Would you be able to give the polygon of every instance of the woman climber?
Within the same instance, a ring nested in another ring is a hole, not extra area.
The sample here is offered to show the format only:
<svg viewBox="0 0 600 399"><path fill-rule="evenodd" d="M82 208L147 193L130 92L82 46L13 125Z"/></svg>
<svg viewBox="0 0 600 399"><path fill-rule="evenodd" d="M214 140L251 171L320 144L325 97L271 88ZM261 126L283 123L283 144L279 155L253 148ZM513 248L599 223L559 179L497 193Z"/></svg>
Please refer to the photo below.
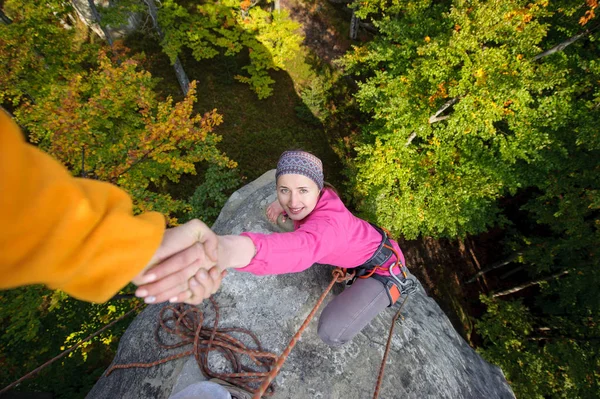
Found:
<svg viewBox="0 0 600 399"><path fill-rule="evenodd" d="M240 235L218 236L217 266L222 270L230 268L259 275L291 273L303 271L316 263L354 269L359 277L340 294L327 304L320 317L318 325L318 334L324 342L332 346L342 345L350 340L385 308L392 305L403 291L411 287L412 280L406 278L405 259L397 243L389 238L383 230L353 215L344 205L334 190L325 184L321 160L312 154L301 151L286 151L280 157L276 172L277 200L268 206L266 213L269 220L274 221L283 214L293 222L293 232L265 234L247 232ZM191 261L193 254L184 251L176 257L189 256ZM163 267L168 268L168 260Z"/></svg>

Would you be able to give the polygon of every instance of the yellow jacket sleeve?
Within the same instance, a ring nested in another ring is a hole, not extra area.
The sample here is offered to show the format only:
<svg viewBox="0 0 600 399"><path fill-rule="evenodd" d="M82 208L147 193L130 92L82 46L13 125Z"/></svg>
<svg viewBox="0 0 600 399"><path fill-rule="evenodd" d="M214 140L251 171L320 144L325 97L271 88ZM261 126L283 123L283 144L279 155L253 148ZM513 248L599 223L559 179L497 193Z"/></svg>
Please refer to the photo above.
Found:
<svg viewBox="0 0 600 399"><path fill-rule="evenodd" d="M101 302L106 301L143 269L159 246L165 229L165 223L163 215L153 212L133 217L131 200L125 192L111 184L92 180L75 178L58 162L43 152L25 142L19 129L5 113L0 110L0 290L28 284L43 283L52 288L63 290L73 296L86 301Z"/></svg>

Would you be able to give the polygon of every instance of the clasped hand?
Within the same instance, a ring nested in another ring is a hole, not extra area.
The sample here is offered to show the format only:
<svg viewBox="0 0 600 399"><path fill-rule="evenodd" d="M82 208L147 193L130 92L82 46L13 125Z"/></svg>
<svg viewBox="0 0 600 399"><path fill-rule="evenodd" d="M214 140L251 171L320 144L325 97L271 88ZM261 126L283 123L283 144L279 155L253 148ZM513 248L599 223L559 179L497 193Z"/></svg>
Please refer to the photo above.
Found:
<svg viewBox="0 0 600 399"><path fill-rule="evenodd" d="M166 230L159 248L144 270L131 281L137 285L136 296L143 298L146 303L173 302L182 302L190 304L198 304L216 292L219 288L226 271L221 271L217 265L217 257L218 239L208 226L199 220L195 219L180 226Z"/></svg>

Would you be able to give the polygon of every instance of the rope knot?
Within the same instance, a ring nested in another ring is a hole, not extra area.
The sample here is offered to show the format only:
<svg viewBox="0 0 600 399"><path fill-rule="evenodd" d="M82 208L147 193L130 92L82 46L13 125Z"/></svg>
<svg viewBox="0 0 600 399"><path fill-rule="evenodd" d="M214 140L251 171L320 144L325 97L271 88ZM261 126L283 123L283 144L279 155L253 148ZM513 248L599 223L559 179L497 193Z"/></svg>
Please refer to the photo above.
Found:
<svg viewBox="0 0 600 399"><path fill-rule="evenodd" d="M349 273L348 274L347 269L343 268L336 267L333 271L332 274L335 279L336 283L341 283L345 281L347 281L353 278L355 274L355 270Z"/></svg>

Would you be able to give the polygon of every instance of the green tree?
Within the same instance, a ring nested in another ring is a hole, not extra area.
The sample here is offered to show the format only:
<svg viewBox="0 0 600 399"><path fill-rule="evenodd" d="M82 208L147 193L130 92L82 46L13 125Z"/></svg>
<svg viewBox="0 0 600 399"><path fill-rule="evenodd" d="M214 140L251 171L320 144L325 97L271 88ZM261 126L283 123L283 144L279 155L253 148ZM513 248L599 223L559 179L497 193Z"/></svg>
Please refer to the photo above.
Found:
<svg viewBox="0 0 600 399"><path fill-rule="evenodd" d="M214 127L221 123L222 117L214 110L203 115L195 114L192 108L196 98L195 84L191 85L188 94L183 101L173 104L171 97L164 101L158 101L153 90L157 83L148 72L139 69L136 61L126 60L117 66L105 55L100 53L98 69L75 75L66 85L54 87L48 96L24 107L17 112L18 120L29 130L31 140L57 158L76 175L83 174L119 185L132 195L136 209L140 211L154 210L170 215L185 208L185 202L173 199L168 193L157 192L149 187L165 178L176 183L182 173L196 174L195 163L203 161L225 168L232 168L237 166L215 147L221 138L213 133ZM171 217L170 222L174 224L177 220Z"/></svg>
<svg viewBox="0 0 600 399"><path fill-rule="evenodd" d="M215 222L230 195L240 186L240 177L236 170L223 168L213 164L206 169L203 181L196 189L188 201L191 209L189 213L186 215L186 219L199 218L209 225Z"/></svg>
<svg viewBox="0 0 600 399"><path fill-rule="evenodd" d="M558 35L565 39L574 35L578 23L553 26L549 22L564 19L565 14L551 8L547 2L510 1L501 3L473 1L442 2L418 1L376 9L358 7L358 13L364 18L373 13L380 33L372 42L356 48L342 60L346 69L361 79L356 97L362 110L370 118L356 144L353 186L360 195L358 204L363 213L410 239L420 234L452 237L485 231L489 226L503 221L497 205L497 199L539 182L548 170L529 166L548 164L547 158L562 150L563 143L554 134L561 128L548 115L566 118L565 109L575 99L569 92L586 89L580 84L591 77L588 67L568 60L564 54L533 61L534 57L555 42ZM580 41L567 49L582 48L586 43Z"/></svg>
<svg viewBox="0 0 600 399"><path fill-rule="evenodd" d="M83 70L82 65L93 65L97 48L87 42L85 36L71 18L73 11L68 2L56 0L45 1L33 0L22 1L6 0L1 7L5 17L0 25L0 104L18 105L24 96L32 100L46 93L52 85L59 84L72 74Z"/></svg>
<svg viewBox="0 0 600 399"><path fill-rule="evenodd" d="M175 0L168 0L163 2L159 12L159 21L166 34L162 42L165 53L170 57L172 63L185 48L189 49L196 60L210 59L220 54L227 56L233 56L247 49L250 62L242 68L248 75L235 75L236 79L251 86L261 100L271 95L274 81L267 71L283 69L285 62L293 58L300 48L302 37L295 32L300 28L298 24L290 19L285 11L270 12L258 6L258 2L228 0L217 2L210 1L197 5L186 7Z"/></svg>
<svg viewBox="0 0 600 399"><path fill-rule="evenodd" d="M52 291L39 286L31 286L0 292L0 324L2 328L0 335L0 352L4 371L0 376L0 385L4 387L36 368L65 349L73 345L133 308L137 301L115 301L105 304L91 304L72 299L60 291ZM72 353L43 370L34 378L26 380L18 386L17 390L28 391L50 392L57 398L67 398L84 397L111 361L117 348L119 338L125 330L132 317L114 326L108 331L88 342Z"/></svg>
<svg viewBox="0 0 600 399"><path fill-rule="evenodd" d="M596 398L600 392L600 354L598 342L600 330L599 325L591 316L584 317L536 315L520 301L502 301L482 297L483 302L487 305L487 313L476 323L478 331L487 343L479 351L484 357L500 366L519 398Z"/></svg>
<svg viewBox="0 0 600 399"><path fill-rule="evenodd" d="M343 59L342 65L360 81L356 97L366 119L361 136L355 137L356 157L350 166L355 173L352 184L358 194L357 204L364 214L399 234L412 238L422 234L454 238L487 230L490 226L517 222L502 211L500 198L521 196L521 221L513 224L507 247L518 253L531 280L544 281L520 293L522 302L483 298L488 312L476 325L485 342L481 353L502 367L519 398L560 397L599 397L598 371L600 304L596 291L600 280L597 248L600 244L599 177L600 163L598 121L600 108L597 29L599 25L594 13L598 2L460 1L437 2L419 1L405 3L355 3L356 12L362 19L371 18L380 32L372 42L357 47Z"/></svg>

